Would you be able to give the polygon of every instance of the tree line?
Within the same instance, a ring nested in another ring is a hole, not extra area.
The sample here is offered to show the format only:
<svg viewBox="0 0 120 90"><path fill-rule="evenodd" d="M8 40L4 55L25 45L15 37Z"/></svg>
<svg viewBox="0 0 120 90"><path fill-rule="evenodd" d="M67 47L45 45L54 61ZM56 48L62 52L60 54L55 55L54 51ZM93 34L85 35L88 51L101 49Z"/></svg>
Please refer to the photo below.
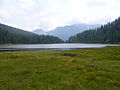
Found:
<svg viewBox="0 0 120 90"><path fill-rule="evenodd" d="M34 34L30 32L25 31L20 29L15 28L2 24L0 24L0 43L3 44L9 44L7 43L16 44L43 44L58 43L62 43L63 41L57 37L53 36L45 35L40 35Z"/></svg>
<svg viewBox="0 0 120 90"><path fill-rule="evenodd" d="M70 37L68 41L66 42L73 43L120 43L120 16L119 18L112 22L105 25L103 25L100 27L95 29L91 29L83 32L81 33L79 33L74 36Z"/></svg>

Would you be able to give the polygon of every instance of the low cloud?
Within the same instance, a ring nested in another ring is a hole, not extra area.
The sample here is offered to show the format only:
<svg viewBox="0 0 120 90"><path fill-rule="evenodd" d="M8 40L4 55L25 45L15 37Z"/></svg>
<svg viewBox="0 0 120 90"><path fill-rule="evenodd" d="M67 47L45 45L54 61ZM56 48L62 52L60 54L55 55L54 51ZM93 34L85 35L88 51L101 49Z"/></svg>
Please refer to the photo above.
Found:
<svg viewBox="0 0 120 90"><path fill-rule="evenodd" d="M35 0L20 0L20 5L19 3L20 7L27 9L33 8L36 3L35 4Z"/></svg>
<svg viewBox="0 0 120 90"><path fill-rule="evenodd" d="M6 19L7 19L11 17L11 15L4 9L0 9L0 18L3 19L1 18Z"/></svg>
<svg viewBox="0 0 120 90"><path fill-rule="evenodd" d="M118 18L120 14L120 0L0 0L0 18L1 22L8 24L13 23L11 24L19 27L17 28L20 28L25 29L30 31L37 28L41 28L45 30L50 30L55 28L59 26L63 26L67 25L83 23L91 24L104 24L115 19L116 18Z"/></svg>

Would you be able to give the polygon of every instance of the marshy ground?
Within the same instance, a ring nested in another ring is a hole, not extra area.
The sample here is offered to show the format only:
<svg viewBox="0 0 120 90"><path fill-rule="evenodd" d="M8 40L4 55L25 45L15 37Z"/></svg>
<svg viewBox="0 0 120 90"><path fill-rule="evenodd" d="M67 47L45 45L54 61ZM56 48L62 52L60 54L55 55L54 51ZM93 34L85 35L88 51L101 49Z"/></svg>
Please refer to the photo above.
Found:
<svg viewBox="0 0 120 90"><path fill-rule="evenodd" d="M59 50L55 50L35 51L28 51L8 52L0 52L0 90L120 90L120 47L118 46L114 47L110 47L91 49L84 49L63 51Z"/></svg>

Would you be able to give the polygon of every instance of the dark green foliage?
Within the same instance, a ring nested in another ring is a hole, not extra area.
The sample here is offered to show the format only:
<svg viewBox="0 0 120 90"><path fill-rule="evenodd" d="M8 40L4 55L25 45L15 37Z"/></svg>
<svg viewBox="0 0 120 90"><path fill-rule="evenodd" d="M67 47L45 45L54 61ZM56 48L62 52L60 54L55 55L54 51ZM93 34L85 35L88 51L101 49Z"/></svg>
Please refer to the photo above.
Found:
<svg viewBox="0 0 120 90"><path fill-rule="evenodd" d="M46 35L40 35L34 34L30 32L25 31L15 28L1 24L0 25L0 43L5 43L3 44L7 43L20 44L18 43L30 44L34 44L49 43L59 43L64 42L62 40L57 37Z"/></svg>
<svg viewBox="0 0 120 90"><path fill-rule="evenodd" d="M77 34L76 35L69 38L68 42L77 43L120 43L120 18L117 19L111 23L105 24L107 25L102 26L99 28L94 29L92 30L88 30L81 33Z"/></svg>

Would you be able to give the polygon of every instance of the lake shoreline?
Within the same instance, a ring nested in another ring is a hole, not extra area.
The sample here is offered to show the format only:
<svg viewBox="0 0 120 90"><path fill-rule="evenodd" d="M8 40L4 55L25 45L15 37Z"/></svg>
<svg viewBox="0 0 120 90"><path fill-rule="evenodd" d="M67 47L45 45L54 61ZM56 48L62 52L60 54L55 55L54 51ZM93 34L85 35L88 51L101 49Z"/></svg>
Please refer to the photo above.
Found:
<svg viewBox="0 0 120 90"><path fill-rule="evenodd" d="M61 44L25 44L11 45L0 45L0 52L7 51L30 51L45 50L68 50L81 49L96 48L101 48L109 46L120 46L120 44L84 44L72 43L70 44L66 43L68 44L63 43Z"/></svg>
<svg viewBox="0 0 120 90"><path fill-rule="evenodd" d="M105 46L103 47L88 48L43 48L45 49L41 48L35 49L34 48L24 49L0 49L0 52L11 52L24 51L48 51L57 50L62 51L66 50L64 51L69 50L74 50L87 49L95 49L100 48L113 47L118 47L116 46Z"/></svg>

